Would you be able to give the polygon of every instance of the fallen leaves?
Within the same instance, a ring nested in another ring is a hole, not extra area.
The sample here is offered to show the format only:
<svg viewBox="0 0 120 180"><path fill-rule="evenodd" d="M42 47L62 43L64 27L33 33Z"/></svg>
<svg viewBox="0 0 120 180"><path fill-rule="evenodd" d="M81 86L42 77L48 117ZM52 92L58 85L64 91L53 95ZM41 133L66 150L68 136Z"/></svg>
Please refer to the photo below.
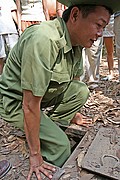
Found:
<svg viewBox="0 0 120 180"><path fill-rule="evenodd" d="M86 116L92 117L93 123L94 123L97 121L102 121L104 124L111 123L118 125L120 124L120 84L117 84L119 83L115 81L109 82L104 82L101 81L99 85L99 89L95 90L90 93L90 96L87 102L83 108L82 109L82 113L88 115Z"/></svg>
<svg viewBox="0 0 120 180"><path fill-rule="evenodd" d="M1 119L0 120L1 124L0 135L1 137L0 152L2 155L6 155L11 153L20 152L21 154L24 158L28 158L29 156L28 150L26 146L26 142L24 138L20 137L21 136L19 135L24 133L21 132L20 134L20 130L18 131L18 135L19 137L17 137L17 132L14 136L14 127L10 126L9 124L5 122Z"/></svg>

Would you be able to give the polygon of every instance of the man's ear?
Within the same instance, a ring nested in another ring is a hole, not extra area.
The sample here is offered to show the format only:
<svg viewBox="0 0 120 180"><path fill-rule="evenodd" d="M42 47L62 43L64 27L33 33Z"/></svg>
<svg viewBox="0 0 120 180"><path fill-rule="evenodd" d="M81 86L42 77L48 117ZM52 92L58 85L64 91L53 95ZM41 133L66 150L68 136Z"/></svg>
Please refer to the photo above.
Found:
<svg viewBox="0 0 120 180"><path fill-rule="evenodd" d="M75 22L79 16L80 12L78 8L77 7L73 7L71 11L71 17L73 22Z"/></svg>
<svg viewBox="0 0 120 180"><path fill-rule="evenodd" d="M76 11L73 15L73 17L75 20L75 22L77 17L77 13Z"/></svg>

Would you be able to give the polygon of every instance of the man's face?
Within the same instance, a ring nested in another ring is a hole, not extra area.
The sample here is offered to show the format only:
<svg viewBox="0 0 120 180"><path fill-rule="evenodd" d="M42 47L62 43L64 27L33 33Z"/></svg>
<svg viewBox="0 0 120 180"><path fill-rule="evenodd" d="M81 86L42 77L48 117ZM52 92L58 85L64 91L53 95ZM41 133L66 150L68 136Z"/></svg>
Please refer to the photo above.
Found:
<svg viewBox="0 0 120 180"><path fill-rule="evenodd" d="M78 14L76 15L78 15L73 22L72 27L72 31L70 31L70 35L72 44L74 46L81 45L83 47L90 48L94 42L95 40L96 42L97 38L102 36L103 31L104 27L108 24L110 18L110 14L109 13L104 7L100 6L97 6L95 12L90 13L87 17L83 18L83 17L80 10ZM74 11L73 13L73 19L74 17Z"/></svg>

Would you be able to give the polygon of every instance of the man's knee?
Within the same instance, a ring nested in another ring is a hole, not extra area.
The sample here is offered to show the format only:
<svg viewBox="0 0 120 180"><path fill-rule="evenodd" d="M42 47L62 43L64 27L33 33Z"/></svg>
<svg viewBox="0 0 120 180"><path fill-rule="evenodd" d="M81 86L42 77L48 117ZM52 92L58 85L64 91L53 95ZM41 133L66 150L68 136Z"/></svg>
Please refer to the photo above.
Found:
<svg viewBox="0 0 120 180"><path fill-rule="evenodd" d="M80 89L80 91L84 96L88 98L89 94L89 90L86 84L83 83Z"/></svg>
<svg viewBox="0 0 120 180"><path fill-rule="evenodd" d="M86 84L82 82L80 82L79 85L79 90L77 91L79 91L78 95L83 104L84 105L88 98L89 94L89 90Z"/></svg>
<svg viewBox="0 0 120 180"><path fill-rule="evenodd" d="M69 91L71 91L71 93L76 95L76 102L80 102L80 106L83 106L87 100L89 95L89 90L86 84L85 83L78 80L73 80L71 83L71 85Z"/></svg>

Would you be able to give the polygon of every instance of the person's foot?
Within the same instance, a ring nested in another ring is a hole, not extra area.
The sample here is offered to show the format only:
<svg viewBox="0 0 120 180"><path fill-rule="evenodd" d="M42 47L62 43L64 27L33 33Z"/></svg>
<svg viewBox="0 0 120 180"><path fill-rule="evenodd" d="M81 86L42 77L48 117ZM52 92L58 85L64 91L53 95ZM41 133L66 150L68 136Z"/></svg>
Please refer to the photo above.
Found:
<svg viewBox="0 0 120 180"><path fill-rule="evenodd" d="M11 167L10 163L6 160L1 160L0 163L0 180L2 178L7 174Z"/></svg>
<svg viewBox="0 0 120 180"><path fill-rule="evenodd" d="M98 84L94 83L91 84L87 87L91 90L95 90L94 89L98 88Z"/></svg>
<svg viewBox="0 0 120 180"><path fill-rule="evenodd" d="M109 75L101 79L104 81L109 81L113 79L115 77L111 75Z"/></svg>
<svg viewBox="0 0 120 180"><path fill-rule="evenodd" d="M72 124L80 125L84 126L89 127L90 124L92 124L92 120L91 119L86 117L87 116L84 116L78 112L77 114L76 112L76 114L71 121Z"/></svg>

